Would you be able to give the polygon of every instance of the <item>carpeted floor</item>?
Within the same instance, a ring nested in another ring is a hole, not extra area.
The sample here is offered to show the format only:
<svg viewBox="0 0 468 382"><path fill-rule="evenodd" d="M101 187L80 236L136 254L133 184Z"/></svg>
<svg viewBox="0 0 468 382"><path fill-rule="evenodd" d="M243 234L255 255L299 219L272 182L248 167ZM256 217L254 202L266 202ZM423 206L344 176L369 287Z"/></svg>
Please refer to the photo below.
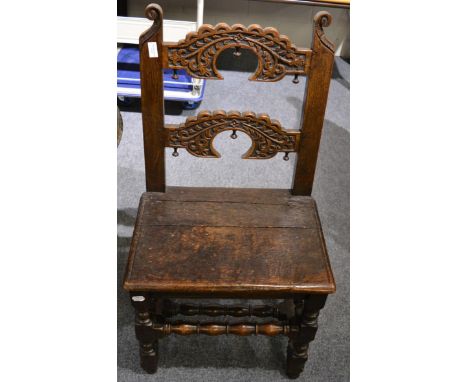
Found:
<svg viewBox="0 0 468 382"><path fill-rule="evenodd" d="M158 373L149 376L139 367L138 347L133 328L134 314L127 295L121 286L140 194L145 191L141 115L138 111L123 111L124 131L118 152L118 381L259 381L287 381L284 371L287 338L283 337L190 336L186 337L170 336L161 341L159 346L160 356ZM334 382L349 381L349 119L349 64L337 57L328 103L313 194L317 202L326 241L337 285L337 293L330 296L320 316L318 333L309 350L309 360L299 381ZM239 159L250 145L248 137L241 133L234 142L226 131L216 137L214 146L222 154L222 159L203 159L190 156L182 149L178 158L171 157L171 150L166 151L167 185L272 188L290 188L295 155L290 155L290 161L283 161L282 155L266 161ZM216 109L263 112L280 121L285 128L299 128L304 87L304 77L297 86L287 79L276 83L259 83L247 81L249 73L224 71L225 81L209 81L206 87L205 97L199 110L182 111L170 104L166 109L166 123L182 123L188 115L194 115L199 111Z"/></svg>

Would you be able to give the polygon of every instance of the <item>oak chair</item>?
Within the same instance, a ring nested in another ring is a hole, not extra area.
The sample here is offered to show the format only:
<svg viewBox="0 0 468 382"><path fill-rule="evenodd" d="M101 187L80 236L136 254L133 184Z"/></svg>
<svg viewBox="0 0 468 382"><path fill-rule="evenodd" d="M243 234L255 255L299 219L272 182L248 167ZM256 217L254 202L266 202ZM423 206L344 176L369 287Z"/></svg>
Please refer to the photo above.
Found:
<svg viewBox="0 0 468 382"><path fill-rule="evenodd" d="M313 45L311 49L298 49L274 28L222 24L204 25L177 43L163 42L163 11L158 5L149 4L144 13L154 24L140 36L141 100L143 122L146 181L147 192L141 196L124 282L136 312L135 332L140 345L141 367L149 373L156 373L158 354L157 345L159 340L170 334L186 335L195 334L218 335L224 334L273 336L282 334L289 337L287 352L287 376L297 379L307 362L309 344L315 337L319 312L324 306L328 294L335 293L335 286L315 202L311 194L334 57L334 45L324 36L323 28L331 23L331 15L321 11L314 16ZM177 126L164 124L163 68L172 68L176 77L178 69L184 69L194 77L208 79L223 79L215 66L219 53L228 48L252 50L258 57L258 68L249 79L256 81L277 81L289 76L305 75L307 79L301 130L286 130L276 121L263 114L217 111L200 113ZM181 148L198 157L220 157L212 145L215 135L226 130L245 133L252 139L252 146L243 157L247 159L268 159L280 153L298 152L292 190L165 187L165 147L173 148L175 157ZM293 309L288 312L275 305L232 305L177 303L176 298L191 298L279 299L289 301ZM271 321L235 323L213 322L174 321L175 315L194 316L272 317Z"/></svg>

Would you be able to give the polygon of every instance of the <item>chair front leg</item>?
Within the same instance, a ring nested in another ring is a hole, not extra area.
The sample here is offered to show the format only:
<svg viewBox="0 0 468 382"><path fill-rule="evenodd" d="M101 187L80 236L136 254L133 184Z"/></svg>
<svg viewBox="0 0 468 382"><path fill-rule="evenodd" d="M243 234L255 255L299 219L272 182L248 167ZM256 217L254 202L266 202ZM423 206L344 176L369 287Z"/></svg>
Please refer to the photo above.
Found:
<svg viewBox="0 0 468 382"><path fill-rule="evenodd" d="M136 336L139 342L140 350L140 363L142 368L149 373L154 373L157 371L158 351L158 344L156 332L153 329L153 319L150 313L151 307L155 302L148 293L131 293L131 302L135 310L135 330Z"/></svg>
<svg viewBox="0 0 468 382"><path fill-rule="evenodd" d="M295 379L299 377L303 370L308 357L309 344L315 337L318 327L318 318L320 310L325 304L327 295L310 295L303 299L295 300L295 322L298 324L299 328L298 332L291 336L289 340L287 352L287 368L286 372L289 378Z"/></svg>

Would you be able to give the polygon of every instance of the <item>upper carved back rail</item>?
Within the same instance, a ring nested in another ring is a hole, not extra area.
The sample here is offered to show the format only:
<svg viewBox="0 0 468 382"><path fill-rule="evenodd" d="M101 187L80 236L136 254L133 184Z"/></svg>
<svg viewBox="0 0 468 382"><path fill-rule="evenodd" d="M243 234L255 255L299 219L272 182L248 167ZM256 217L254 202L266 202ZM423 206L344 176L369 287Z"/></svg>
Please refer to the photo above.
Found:
<svg viewBox="0 0 468 382"><path fill-rule="evenodd" d="M324 36L323 28L331 24L331 15L326 12L318 12L314 18L314 37L312 49L296 48L287 37L282 35L274 28L263 28L258 25L245 26L237 24L231 26L222 23L215 26L203 25L197 31L187 34L186 38L176 43L164 43L162 23L163 17L162 9L157 4L149 4L145 11L146 17L153 21L152 26L140 36L141 99L143 123L146 183L147 191L165 192L165 164L164 147L172 147L176 156L178 148L183 148L194 155L202 157L220 157L212 145L214 137L222 131L231 130L234 139L238 130L246 133L252 139L252 146L242 158L268 159L283 151L287 161L289 152L298 152L293 184L291 192L296 195L310 195L312 187L333 64L334 52L333 44ZM302 115L301 130L284 130L278 122L263 114L216 111L199 113L196 117L189 117L184 124L164 126L163 68L184 69L193 77L209 79L222 79L215 64L220 53L229 48L252 50L257 55L258 65L250 80L266 82L278 81L290 74L296 75L303 74L307 79Z"/></svg>
<svg viewBox="0 0 468 382"><path fill-rule="evenodd" d="M257 71L248 79L255 81L271 82L280 80L287 74L306 74L310 60L311 50L307 49L298 49L291 42L287 36L281 35L274 27L263 28L256 24L246 27L240 24L231 25L220 23L215 26L204 24L197 31L187 34L186 38L175 44L164 44L163 50L164 66L175 69L185 69L192 77L208 79L223 79L216 66L217 59L223 51L230 48L251 50L257 57L258 61Z"/></svg>

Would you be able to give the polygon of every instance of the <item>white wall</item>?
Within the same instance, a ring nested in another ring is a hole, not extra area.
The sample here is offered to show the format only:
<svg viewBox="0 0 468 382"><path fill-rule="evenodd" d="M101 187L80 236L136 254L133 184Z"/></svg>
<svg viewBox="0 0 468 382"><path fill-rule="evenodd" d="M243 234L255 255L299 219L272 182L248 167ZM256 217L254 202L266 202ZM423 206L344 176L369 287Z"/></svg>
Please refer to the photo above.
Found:
<svg viewBox="0 0 468 382"><path fill-rule="evenodd" d="M231 24L240 23L245 25L258 24L264 27L270 26L276 28L283 34L287 35L297 47L310 47L312 40L312 16L321 10L326 10L333 15L333 24L325 30L329 39L335 43L336 49L336 54L346 58L350 57L349 46L349 9L325 8L314 6L271 3L258 1L244 0L229 1L225 0L205 0L204 23L213 24L224 22ZM151 2L157 3L163 8L165 18L170 19L196 21L196 0L128 0L128 16L139 17L144 17L144 8Z"/></svg>

